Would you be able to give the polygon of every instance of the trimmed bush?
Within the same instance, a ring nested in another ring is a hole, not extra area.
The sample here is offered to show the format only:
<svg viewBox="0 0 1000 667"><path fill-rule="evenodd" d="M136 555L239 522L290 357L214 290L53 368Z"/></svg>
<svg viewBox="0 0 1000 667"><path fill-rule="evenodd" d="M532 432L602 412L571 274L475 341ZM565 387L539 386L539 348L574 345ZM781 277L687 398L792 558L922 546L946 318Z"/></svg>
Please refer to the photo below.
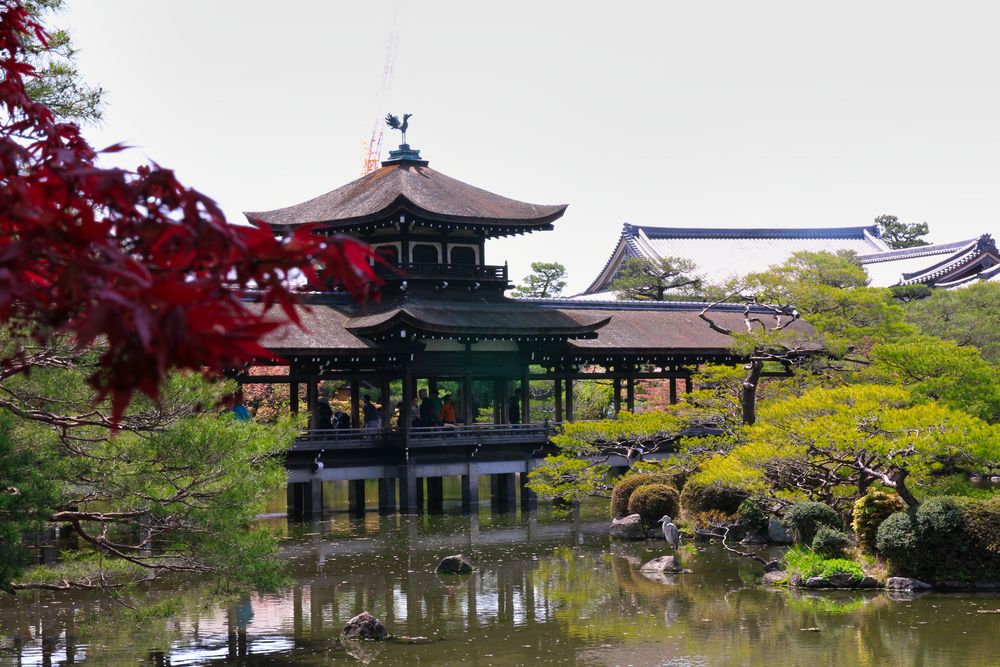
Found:
<svg viewBox="0 0 1000 667"><path fill-rule="evenodd" d="M820 526L826 526L839 529L842 525L840 515L832 508L820 502L807 501L794 504L786 511L781 523L791 531L796 542L810 546Z"/></svg>
<svg viewBox="0 0 1000 667"><path fill-rule="evenodd" d="M872 491L855 502L853 509L852 529L865 549L870 552L877 552L876 541L878 528L891 514L904 510L906 506L897 495L878 491Z"/></svg>
<svg viewBox="0 0 1000 667"><path fill-rule="evenodd" d="M816 531L812 544L813 551L828 559L834 559L843 557L845 551L850 544L850 539L848 535L842 531L821 524Z"/></svg>
<svg viewBox="0 0 1000 667"><path fill-rule="evenodd" d="M1000 498L985 500L962 498L938 497L926 501L913 512L897 512L886 519L877 530L876 547L889 562L894 573L914 577L933 582L945 580L966 581L997 581L1000 577Z"/></svg>
<svg viewBox="0 0 1000 667"><path fill-rule="evenodd" d="M747 493L741 490L714 484L704 485L693 479L686 483L680 496L680 506L685 515L689 516L706 512L719 512L731 517L737 513L741 504L747 497Z"/></svg>
<svg viewBox="0 0 1000 667"><path fill-rule="evenodd" d="M751 497L744 500L737 509L737 517L742 524L746 526L749 530L764 530L767 528L770 512L763 499L756 497Z"/></svg>
<svg viewBox="0 0 1000 667"><path fill-rule="evenodd" d="M640 487L651 484L670 484L670 477L666 475L646 474L628 474L621 478L613 487L610 506L612 519L621 518L631 513L628 509L629 501L633 492Z"/></svg>
<svg viewBox="0 0 1000 667"><path fill-rule="evenodd" d="M628 503L628 514L640 514L645 527L653 527L659 519L666 515L676 518L676 511L678 507L678 494L672 486L660 483L646 484L638 488L632 493Z"/></svg>

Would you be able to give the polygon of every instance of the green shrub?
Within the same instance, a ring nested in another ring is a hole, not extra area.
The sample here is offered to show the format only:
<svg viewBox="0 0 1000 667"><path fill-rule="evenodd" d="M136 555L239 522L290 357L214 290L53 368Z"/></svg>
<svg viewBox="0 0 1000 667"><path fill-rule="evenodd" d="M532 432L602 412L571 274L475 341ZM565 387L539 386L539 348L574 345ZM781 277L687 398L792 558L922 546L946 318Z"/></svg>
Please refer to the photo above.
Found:
<svg viewBox="0 0 1000 667"><path fill-rule="evenodd" d="M840 528L841 524L840 515L832 508L822 503L809 501L794 504L786 512L782 520L783 525L792 531L795 541L801 544L810 545L814 538L819 527L824 525L829 527Z"/></svg>
<svg viewBox="0 0 1000 667"><path fill-rule="evenodd" d="M855 502L853 509L852 529L865 549L870 552L877 552L876 541L878 526L892 514L903 510L905 506L901 499L896 495L878 491L872 491Z"/></svg>
<svg viewBox="0 0 1000 667"><path fill-rule="evenodd" d="M614 485L611 497L611 515L613 519L621 518L629 514L628 506L630 498L634 491L640 487L651 484L670 484L670 477L666 475L652 474L627 474Z"/></svg>
<svg viewBox="0 0 1000 667"><path fill-rule="evenodd" d="M690 479L684 486L680 496L680 506L686 516L707 512L719 512L731 517L737 513L741 504L747 497L747 493L741 490L716 484L702 484Z"/></svg>
<svg viewBox="0 0 1000 667"><path fill-rule="evenodd" d="M678 507L678 494L672 486L660 483L646 484L638 488L632 493L628 503L628 513L640 515L645 526L650 527L655 525L657 521L665 515L676 517L676 511Z"/></svg>
<svg viewBox="0 0 1000 667"><path fill-rule="evenodd" d="M920 569L918 559L919 540L915 513L905 512L896 512L887 517L878 527L876 535L876 551L889 561L896 573L903 573L912 574Z"/></svg>
<svg viewBox="0 0 1000 667"><path fill-rule="evenodd" d="M767 527L770 513L765 501L758 497L751 497L744 500L738 507L737 514L739 521L751 530L762 530Z"/></svg>
<svg viewBox="0 0 1000 667"><path fill-rule="evenodd" d="M800 573L804 580L818 576L827 578L835 574L848 574L857 580L863 578L864 572L861 566L853 561L842 558L828 559L808 548L796 545L789 549L784 556L784 569L790 573Z"/></svg>
<svg viewBox="0 0 1000 667"><path fill-rule="evenodd" d="M843 556L845 551L850 544L850 539L848 535L840 530L823 525L821 525L817 530L812 543L812 548L815 552L828 559L839 558Z"/></svg>
<svg viewBox="0 0 1000 667"><path fill-rule="evenodd" d="M962 498L940 497L928 500L919 506L916 511L895 513L886 519L877 531L876 547L889 562L894 573L932 581L951 580L966 581L989 580L996 581L1000 576L1000 498L985 500Z"/></svg>

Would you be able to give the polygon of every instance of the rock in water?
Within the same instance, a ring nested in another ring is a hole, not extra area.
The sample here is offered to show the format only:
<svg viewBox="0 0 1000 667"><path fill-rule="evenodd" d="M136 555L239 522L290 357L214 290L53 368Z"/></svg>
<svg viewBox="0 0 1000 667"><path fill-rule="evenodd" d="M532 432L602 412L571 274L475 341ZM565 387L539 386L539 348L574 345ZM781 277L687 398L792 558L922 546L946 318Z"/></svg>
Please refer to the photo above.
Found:
<svg viewBox="0 0 1000 667"><path fill-rule="evenodd" d="M791 533L783 526L777 518L772 516L768 522L767 530L768 540L773 543L784 544L791 544L793 540Z"/></svg>
<svg viewBox="0 0 1000 667"><path fill-rule="evenodd" d="M437 566L436 571L439 574L468 574L474 571L473 565L469 559L461 553L443 558Z"/></svg>
<svg viewBox="0 0 1000 667"><path fill-rule="evenodd" d="M891 590L912 591L925 590L929 590L933 587L925 582L916 579L903 577L890 577L886 582L886 589Z"/></svg>
<svg viewBox="0 0 1000 667"><path fill-rule="evenodd" d="M685 571L676 556L670 555L665 555L649 561L641 566L640 573L680 573Z"/></svg>
<svg viewBox="0 0 1000 667"><path fill-rule="evenodd" d="M641 540L645 538L645 532L642 526L641 518L639 514L632 514L620 519L614 519L611 524L610 535L612 539L629 540Z"/></svg>
<svg viewBox="0 0 1000 667"><path fill-rule="evenodd" d="M388 634L383 623L366 611L349 620L341 634L341 639L353 639L374 640L381 641L386 639Z"/></svg>

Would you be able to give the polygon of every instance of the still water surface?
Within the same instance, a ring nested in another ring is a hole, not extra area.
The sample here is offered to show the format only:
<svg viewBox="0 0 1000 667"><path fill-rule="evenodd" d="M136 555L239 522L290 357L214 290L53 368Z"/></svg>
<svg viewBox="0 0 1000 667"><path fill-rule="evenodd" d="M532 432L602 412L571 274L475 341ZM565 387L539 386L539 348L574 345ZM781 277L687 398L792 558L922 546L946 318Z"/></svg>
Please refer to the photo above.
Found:
<svg viewBox="0 0 1000 667"><path fill-rule="evenodd" d="M115 605L88 595L41 595L0 602L0 664L201 665L587 665L908 665L1000 666L1000 597L995 595L939 594L893 598L882 592L794 593L757 586L759 567L707 543L683 546L682 557L692 572L656 582L639 574L640 563L668 552L661 543L610 544L606 535L605 505L593 505L576 518L559 518L543 508L537 513L424 516L336 516L326 521L286 526L284 519L270 522L287 534L286 550L295 586L277 595L253 595L222 604L200 604L193 593L182 611L170 619L124 624L104 612ZM345 648L335 638L345 622L364 609L378 616L395 636L426 637L426 643L391 642ZM440 557L460 551L470 556L479 568L473 576L439 577L433 570Z"/></svg>

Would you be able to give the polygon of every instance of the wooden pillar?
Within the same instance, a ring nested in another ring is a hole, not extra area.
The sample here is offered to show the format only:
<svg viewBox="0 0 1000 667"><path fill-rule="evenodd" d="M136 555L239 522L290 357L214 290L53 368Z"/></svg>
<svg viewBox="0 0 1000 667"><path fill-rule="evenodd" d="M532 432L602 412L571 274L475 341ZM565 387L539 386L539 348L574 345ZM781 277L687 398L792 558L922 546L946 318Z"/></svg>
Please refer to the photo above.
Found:
<svg viewBox="0 0 1000 667"><path fill-rule="evenodd" d="M479 504L479 477L474 466L469 465L468 474L461 475L462 499L462 511L466 513L478 512Z"/></svg>
<svg viewBox="0 0 1000 667"><path fill-rule="evenodd" d="M416 480L416 496L417 512L425 512L425 478L418 477Z"/></svg>
<svg viewBox="0 0 1000 667"><path fill-rule="evenodd" d="M690 377L686 377L684 378L685 382L685 393L691 393L692 389L692 381Z"/></svg>
<svg viewBox="0 0 1000 667"><path fill-rule="evenodd" d="M474 423L477 415L473 414L472 404L473 402L472 379L470 374L466 372L463 378L461 401L462 401L462 414L461 419L464 424L468 425Z"/></svg>
<svg viewBox="0 0 1000 667"><path fill-rule="evenodd" d="M504 380L494 380L493 384L494 424L501 424L506 422L506 403L504 395Z"/></svg>
<svg viewBox="0 0 1000 667"><path fill-rule="evenodd" d="M427 511L431 514L439 514L443 513L443 478L439 476L426 478L427 494Z"/></svg>
<svg viewBox="0 0 1000 667"><path fill-rule="evenodd" d="M389 377L387 376L381 379L380 388L380 397L381 411L382 431L390 431L390 423L394 408L391 402L391 390Z"/></svg>
<svg viewBox="0 0 1000 667"><path fill-rule="evenodd" d="M404 373L402 384L402 400L403 406L401 411L399 424L398 429L405 434L409 433L414 415L412 413L412 404L414 396L412 378L408 368Z"/></svg>
<svg viewBox="0 0 1000 667"><path fill-rule="evenodd" d="M530 412L530 396L531 398L530 390L529 369L527 366L525 369L523 378L521 382L521 423L526 424L531 423Z"/></svg>
<svg viewBox="0 0 1000 667"><path fill-rule="evenodd" d="M379 497L379 514L384 515L390 515L396 513L396 479L391 477L386 477L378 479Z"/></svg>
<svg viewBox="0 0 1000 667"><path fill-rule="evenodd" d="M400 471L399 486L400 508L401 513L405 513L412 514L418 512L417 493L417 479L415 473L415 469L411 466L407 465L401 467Z"/></svg>
<svg viewBox="0 0 1000 667"><path fill-rule="evenodd" d="M308 482L308 500L305 515L313 517L322 517L324 510L323 483L321 479L313 479Z"/></svg>
<svg viewBox="0 0 1000 667"><path fill-rule="evenodd" d="M309 422L309 429L317 429L318 409L318 398L317 383L311 379L307 385L307 394L306 398L307 402L307 406L310 413Z"/></svg>
<svg viewBox="0 0 1000 667"><path fill-rule="evenodd" d="M612 406L616 416L621 410L621 380L618 376L613 379L613 389Z"/></svg>
<svg viewBox="0 0 1000 667"><path fill-rule="evenodd" d="M630 376L626 381L626 409L630 412L634 413L635 409L635 378Z"/></svg>
<svg viewBox="0 0 1000 667"><path fill-rule="evenodd" d="M569 422L574 422L574 396L573 387L574 379L567 379L565 382L565 419Z"/></svg>
<svg viewBox="0 0 1000 667"><path fill-rule="evenodd" d="M307 518L321 515L323 511L323 495L322 480L314 479L307 482L289 483L286 487L286 513L289 518Z"/></svg>
<svg viewBox="0 0 1000 667"><path fill-rule="evenodd" d="M563 421L563 410L562 379L554 379L554 419L557 423Z"/></svg>
<svg viewBox="0 0 1000 667"><path fill-rule="evenodd" d="M286 516L289 518L298 518L302 516L302 506L299 500L299 492L300 488L297 483L288 483L286 486Z"/></svg>
<svg viewBox="0 0 1000 667"><path fill-rule="evenodd" d="M675 404L678 402L677 395L677 378L672 376L669 380L669 400L670 404Z"/></svg>
<svg viewBox="0 0 1000 667"><path fill-rule="evenodd" d="M362 425L360 418L360 383L358 377L352 377L350 381L351 420L353 428L360 428Z"/></svg>
<svg viewBox="0 0 1000 667"><path fill-rule="evenodd" d="M401 251L399 261L403 266L410 264L411 260L410 254L409 231L409 223L401 221L399 226L400 228L400 249Z"/></svg>
<svg viewBox="0 0 1000 667"><path fill-rule="evenodd" d="M521 512L527 512L537 509L537 494L527 487L529 480L529 473L526 471L518 474L520 485L520 492Z"/></svg>
<svg viewBox="0 0 1000 667"><path fill-rule="evenodd" d="M516 494L515 473L500 473L491 475L491 504L494 511L504 512L513 511L516 501Z"/></svg>
<svg viewBox="0 0 1000 667"><path fill-rule="evenodd" d="M298 414L299 410L299 382L290 382L290 410L292 414Z"/></svg>
<svg viewBox="0 0 1000 667"><path fill-rule="evenodd" d="M349 512L358 515L363 515L365 512L365 480L348 480L348 490Z"/></svg>

